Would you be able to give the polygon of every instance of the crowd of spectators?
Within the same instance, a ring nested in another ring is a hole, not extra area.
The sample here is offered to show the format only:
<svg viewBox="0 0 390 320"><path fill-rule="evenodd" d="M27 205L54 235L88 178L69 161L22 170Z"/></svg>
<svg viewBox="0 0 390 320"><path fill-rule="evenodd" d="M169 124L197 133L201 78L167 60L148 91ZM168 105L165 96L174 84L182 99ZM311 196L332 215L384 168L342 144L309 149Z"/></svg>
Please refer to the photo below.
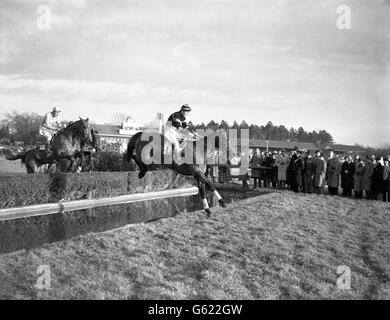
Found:
<svg viewBox="0 0 390 320"><path fill-rule="evenodd" d="M258 148L252 154L233 157L230 162L237 165L241 164L239 176L244 188L250 188L248 181L253 178L253 189L268 188L288 189L297 192L337 195L362 199L390 201L390 180L389 165L390 157L370 155L368 156L336 154L332 149L325 152L315 151L313 155L310 151L295 149L288 153L283 150L270 152L263 151ZM228 168L220 168L219 177L221 183L227 180Z"/></svg>

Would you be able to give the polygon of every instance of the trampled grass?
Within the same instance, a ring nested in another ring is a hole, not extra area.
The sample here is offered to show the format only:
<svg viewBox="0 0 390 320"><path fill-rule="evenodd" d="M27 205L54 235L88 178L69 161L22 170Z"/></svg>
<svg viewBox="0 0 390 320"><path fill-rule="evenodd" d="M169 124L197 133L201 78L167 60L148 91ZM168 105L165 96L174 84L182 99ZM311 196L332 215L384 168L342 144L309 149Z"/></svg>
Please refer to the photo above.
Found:
<svg viewBox="0 0 390 320"><path fill-rule="evenodd" d="M7 160L4 155L0 155L0 173L26 173L26 168L25 166L21 164L21 160L17 160L13 161Z"/></svg>
<svg viewBox="0 0 390 320"><path fill-rule="evenodd" d="M214 209L215 216L207 219L202 211L188 213L146 224L131 225L121 229L98 234L90 234L65 241L46 245L40 248L0 256L0 298L43 299L255 299L390 299L390 293L390 205L380 202L373 202L335 197L276 192L230 204L226 209L218 208ZM49 265L51 272L51 290L40 290L33 288L38 277L36 268L40 265ZM339 289L336 284L338 278L337 269L341 264L351 269L351 289Z"/></svg>

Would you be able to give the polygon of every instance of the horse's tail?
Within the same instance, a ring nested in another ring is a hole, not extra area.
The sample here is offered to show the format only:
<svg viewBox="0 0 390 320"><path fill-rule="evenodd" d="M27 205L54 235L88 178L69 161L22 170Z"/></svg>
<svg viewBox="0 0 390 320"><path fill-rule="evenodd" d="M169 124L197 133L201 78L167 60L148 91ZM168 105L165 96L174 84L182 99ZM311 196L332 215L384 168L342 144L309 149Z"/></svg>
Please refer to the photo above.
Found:
<svg viewBox="0 0 390 320"><path fill-rule="evenodd" d="M130 138L129 143L128 141L127 151L125 154L125 160L128 162L130 162L133 157L133 154L136 146L136 142L140 137L142 134L142 132L138 132Z"/></svg>
<svg viewBox="0 0 390 320"><path fill-rule="evenodd" d="M10 155L6 155L6 159L9 160L14 161L20 159L21 159L22 164L23 162L24 164L28 153L28 151L23 151L25 152L19 152L19 153L15 155L11 154Z"/></svg>

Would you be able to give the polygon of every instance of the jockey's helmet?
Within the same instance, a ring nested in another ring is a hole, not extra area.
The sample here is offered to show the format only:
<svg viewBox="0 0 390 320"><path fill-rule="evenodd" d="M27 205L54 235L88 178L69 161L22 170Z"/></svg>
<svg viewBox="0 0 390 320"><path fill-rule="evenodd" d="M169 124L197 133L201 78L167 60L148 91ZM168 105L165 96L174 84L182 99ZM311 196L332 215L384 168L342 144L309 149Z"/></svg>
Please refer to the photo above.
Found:
<svg viewBox="0 0 390 320"><path fill-rule="evenodd" d="M60 113L61 111L58 107L54 107L52 111L52 113Z"/></svg>
<svg viewBox="0 0 390 320"><path fill-rule="evenodd" d="M184 106L183 104L180 110L181 111L187 111L187 112L191 111L191 109L188 104L184 104Z"/></svg>

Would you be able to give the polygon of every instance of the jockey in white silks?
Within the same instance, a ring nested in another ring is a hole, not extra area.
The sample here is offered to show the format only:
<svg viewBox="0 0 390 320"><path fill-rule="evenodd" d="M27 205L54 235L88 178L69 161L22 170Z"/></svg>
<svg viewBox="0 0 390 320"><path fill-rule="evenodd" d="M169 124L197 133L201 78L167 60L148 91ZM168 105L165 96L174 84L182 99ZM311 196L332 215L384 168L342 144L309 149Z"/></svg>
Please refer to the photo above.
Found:
<svg viewBox="0 0 390 320"><path fill-rule="evenodd" d="M191 110L188 104L184 104L179 111L174 113L170 115L165 126L164 131L164 135L167 140L173 144L174 148L174 160L177 165L181 165L183 162L181 155L180 141L183 137L180 131L184 129L189 129L186 122L186 118ZM190 135L194 135L191 132Z"/></svg>
<svg viewBox="0 0 390 320"><path fill-rule="evenodd" d="M54 107L52 111L47 113L44 117L41 124L39 129L39 133L46 138L46 142L45 146L47 151L49 150L50 146L50 142L53 136L61 129L62 129L62 126L58 118L58 116L61 111L58 107Z"/></svg>

